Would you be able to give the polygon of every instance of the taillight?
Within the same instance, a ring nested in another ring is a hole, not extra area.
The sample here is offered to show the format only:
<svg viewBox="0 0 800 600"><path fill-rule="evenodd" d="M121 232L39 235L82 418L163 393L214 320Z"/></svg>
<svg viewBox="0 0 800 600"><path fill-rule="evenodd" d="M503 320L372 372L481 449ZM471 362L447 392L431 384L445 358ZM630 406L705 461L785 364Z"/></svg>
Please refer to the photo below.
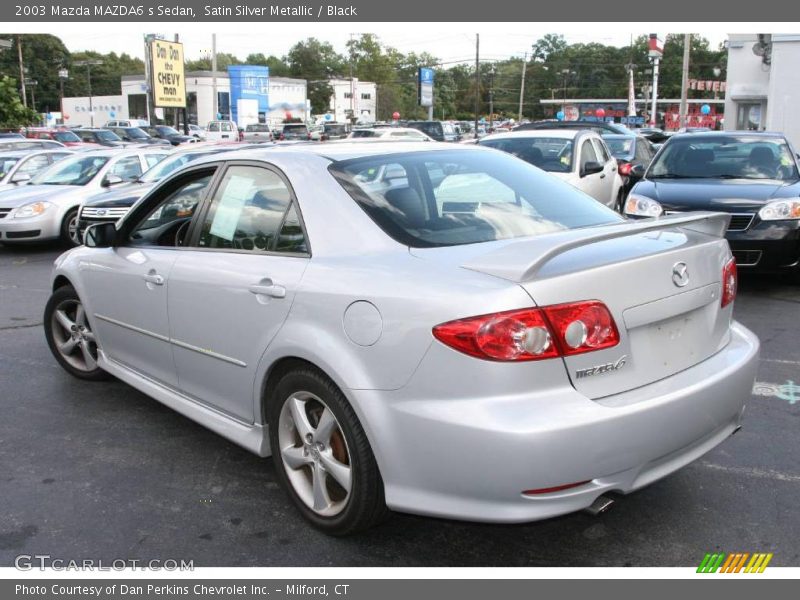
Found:
<svg viewBox="0 0 800 600"><path fill-rule="evenodd" d="M285 136L282 132L279 137L279 140L285 140Z"/></svg>
<svg viewBox="0 0 800 600"><path fill-rule="evenodd" d="M735 258L731 258L723 268L722 275L722 286L721 307L723 308L734 301L737 292L738 282L738 275Z"/></svg>
<svg viewBox="0 0 800 600"><path fill-rule="evenodd" d="M540 308L509 311L456 320L433 327L433 336L448 346L471 356L487 360L506 361L530 361L582 353L610 347L619 343L619 335L612 316L604 304L597 301L588 301Z"/></svg>
<svg viewBox="0 0 800 600"><path fill-rule="evenodd" d="M620 162L618 166L618 171L620 175L625 176L630 175L632 168L632 164L627 162Z"/></svg>

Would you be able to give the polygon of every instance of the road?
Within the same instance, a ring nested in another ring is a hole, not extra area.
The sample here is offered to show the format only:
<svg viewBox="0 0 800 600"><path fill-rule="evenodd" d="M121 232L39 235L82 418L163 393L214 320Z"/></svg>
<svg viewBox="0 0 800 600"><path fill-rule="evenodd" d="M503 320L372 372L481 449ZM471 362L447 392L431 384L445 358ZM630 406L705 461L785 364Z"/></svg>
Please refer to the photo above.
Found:
<svg viewBox="0 0 800 600"><path fill-rule="evenodd" d="M743 277L734 315L759 335L763 345L758 388L747 408L744 430L689 467L634 494L620 498L612 511L597 518L581 513L532 524L507 526L473 524L396 514L377 529L344 540L326 537L305 524L279 487L270 459L259 459L120 382L88 383L71 378L56 365L46 346L41 325L50 268L59 251L52 248L0 249L0 566L11 566L18 554L45 554L64 559L185 559L204 566L696 566L707 551L774 552L773 565L800 566L800 519L796 518L800 493L800 388L793 394L789 382L800 383L800 286L778 278Z"/></svg>

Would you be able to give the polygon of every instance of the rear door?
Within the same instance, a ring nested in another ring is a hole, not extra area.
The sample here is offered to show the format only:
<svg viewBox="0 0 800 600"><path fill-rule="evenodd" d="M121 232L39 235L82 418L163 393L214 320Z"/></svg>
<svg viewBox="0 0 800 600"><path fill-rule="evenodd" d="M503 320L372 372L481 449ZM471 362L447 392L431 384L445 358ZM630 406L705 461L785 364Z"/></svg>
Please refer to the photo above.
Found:
<svg viewBox="0 0 800 600"><path fill-rule="evenodd" d="M260 163L232 163L227 168L191 238L190 247L180 253L170 278L169 317L179 384L183 392L206 404L246 422L253 422L255 373L261 356L286 319L310 255L297 204L288 182L278 170Z"/></svg>
<svg viewBox="0 0 800 600"><path fill-rule="evenodd" d="M604 189L605 172L584 174L586 166L590 163L600 163L601 159L598 156L591 139L585 138L579 143L579 152L576 163L578 171L578 180L577 187L582 191L600 202L606 204L607 199Z"/></svg>
<svg viewBox="0 0 800 600"><path fill-rule="evenodd" d="M600 174L600 183L601 197L598 199L609 207L615 207L617 187L616 183L617 179L617 165L607 148L604 142L599 137L592 140L599 161L603 166L603 170Z"/></svg>

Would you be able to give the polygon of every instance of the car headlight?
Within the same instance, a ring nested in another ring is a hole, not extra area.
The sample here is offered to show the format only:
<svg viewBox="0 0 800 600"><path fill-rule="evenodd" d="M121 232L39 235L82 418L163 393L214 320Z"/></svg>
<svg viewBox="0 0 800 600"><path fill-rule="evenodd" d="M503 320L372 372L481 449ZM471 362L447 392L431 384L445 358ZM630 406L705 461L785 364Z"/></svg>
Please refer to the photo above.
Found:
<svg viewBox="0 0 800 600"><path fill-rule="evenodd" d="M41 201L30 203L19 207L14 213L14 218L27 218L41 215L54 205L49 202Z"/></svg>
<svg viewBox="0 0 800 600"><path fill-rule="evenodd" d="M773 201L768 203L759 210L758 214L761 220L767 221L776 220L795 220L800 219L800 201L796 200L783 200L779 201Z"/></svg>
<svg viewBox="0 0 800 600"><path fill-rule="evenodd" d="M660 203L650 198L632 193L629 195L625 205L625 213L629 215L652 217L656 217L662 215L664 211Z"/></svg>

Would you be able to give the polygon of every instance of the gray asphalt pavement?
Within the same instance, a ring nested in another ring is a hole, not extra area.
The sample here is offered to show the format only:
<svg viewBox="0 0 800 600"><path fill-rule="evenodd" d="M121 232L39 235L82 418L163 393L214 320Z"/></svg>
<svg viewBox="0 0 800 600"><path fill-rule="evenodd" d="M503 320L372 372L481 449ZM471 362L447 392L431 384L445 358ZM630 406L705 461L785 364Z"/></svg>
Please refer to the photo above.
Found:
<svg viewBox="0 0 800 600"><path fill-rule="evenodd" d="M735 316L759 335L763 344L758 386L748 406L744 430L691 466L636 493L621 498L610 512L597 518L582 513L528 525L494 526L397 515L380 527L350 539L330 539L305 524L278 485L270 459L259 459L118 381L96 384L76 381L59 368L47 349L41 325L43 309L48 296L48 276L57 248L0 249L0 566L11 566L18 554L45 554L64 559L182 559L206 566L696 566L707 551L774 552L773 565L800 566L800 526L797 503L800 493L800 387L800 358L800 286L778 278L743 276Z"/></svg>

